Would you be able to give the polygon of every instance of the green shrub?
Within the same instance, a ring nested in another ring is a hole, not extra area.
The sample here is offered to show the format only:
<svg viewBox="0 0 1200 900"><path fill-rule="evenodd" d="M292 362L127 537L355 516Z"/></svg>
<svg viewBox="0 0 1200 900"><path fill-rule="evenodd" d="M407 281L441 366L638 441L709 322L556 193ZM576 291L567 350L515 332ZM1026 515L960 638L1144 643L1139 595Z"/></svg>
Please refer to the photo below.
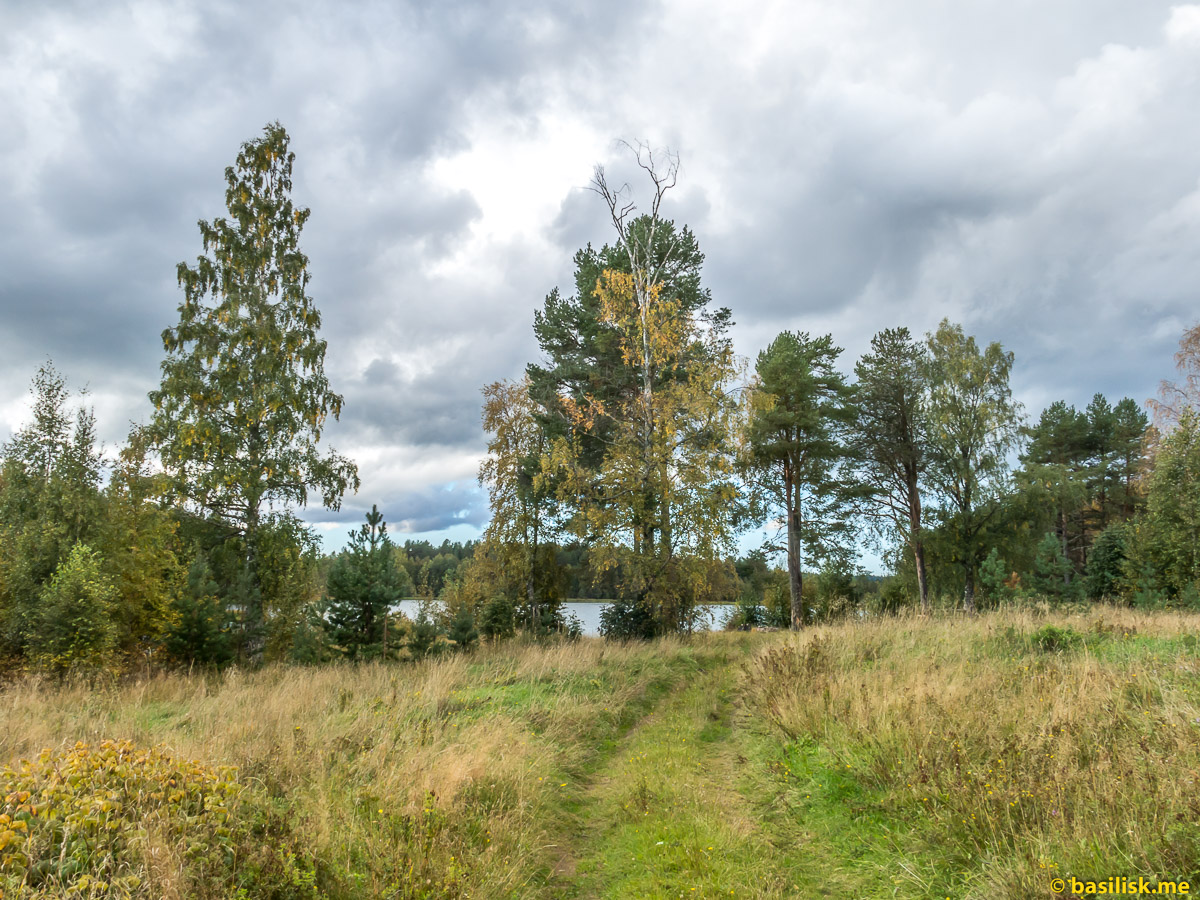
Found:
<svg viewBox="0 0 1200 900"><path fill-rule="evenodd" d="M238 781L235 768L212 768L176 758L161 749L143 749L128 741L104 741L96 748L80 742L64 752L43 751L36 760L0 769L0 894L40 900L61 897L158 898L165 894L201 898L227 897L235 885L243 898L317 897L314 866L296 854L285 824Z"/></svg>
<svg viewBox="0 0 1200 900"><path fill-rule="evenodd" d="M631 599L619 598L607 605L600 613L600 634L611 640L648 640L654 637L657 631L657 627L653 613L648 603Z"/></svg>
<svg viewBox="0 0 1200 900"><path fill-rule="evenodd" d="M1127 527L1123 522L1107 528L1096 538L1088 558L1085 584L1087 594L1090 598L1099 600L1120 595L1127 553L1126 544Z"/></svg>
<svg viewBox="0 0 1200 900"><path fill-rule="evenodd" d="M1031 585L1037 593L1054 600L1065 601L1079 598L1080 581L1074 575L1073 567L1064 554L1060 540L1053 532L1047 532L1038 544L1033 570L1030 574Z"/></svg>
<svg viewBox="0 0 1200 900"><path fill-rule="evenodd" d="M468 650L478 640L479 632L475 625L474 618L469 608L464 604L461 605L448 633L449 639L455 643L460 650Z"/></svg>
<svg viewBox="0 0 1200 900"><path fill-rule="evenodd" d="M790 583L787 573L775 571L771 573L763 592L763 603L766 613L766 624L772 626L785 629L790 628L791 620L791 602Z"/></svg>
<svg viewBox="0 0 1200 900"><path fill-rule="evenodd" d="M999 549L994 546L980 567L980 580L985 598L990 601L993 606L1000 603L1013 601L1017 592L1010 582L1011 574L1007 565L999 553Z"/></svg>
<svg viewBox="0 0 1200 900"><path fill-rule="evenodd" d="M886 614L894 614L910 604L909 595L901 579L893 576L884 580L877 595L876 606L878 612Z"/></svg>
<svg viewBox="0 0 1200 900"><path fill-rule="evenodd" d="M168 629L164 644L168 655L174 660L183 664L218 665L228 662L232 657L228 628L231 620L219 598L220 588L214 579L207 560L198 554L189 567L186 585L173 601L174 620Z"/></svg>
<svg viewBox="0 0 1200 900"><path fill-rule="evenodd" d="M437 626L427 615L426 610L422 607L412 625L406 646L414 660L420 660L436 652L437 640L440 632Z"/></svg>
<svg viewBox="0 0 1200 900"><path fill-rule="evenodd" d="M504 595L496 595L485 604L480 615L478 625L480 633L493 642L512 636L515 632L514 606Z"/></svg>
<svg viewBox="0 0 1200 900"><path fill-rule="evenodd" d="M760 628L767 624L768 612L765 607L759 605L754 596L747 593L740 598L739 602L724 623L724 629L729 630L748 630L752 628Z"/></svg>
<svg viewBox="0 0 1200 900"><path fill-rule="evenodd" d="M100 556L83 544L76 544L56 569L49 582L42 588L28 639L28 648L31 659L37 667L56 675L75 673L92 675L117 669L118 626L114 614L118 594L113 582L103 571Z"/></svg>
<svg viewBox="0 0 1200 900"><path fill-rule="evenodd" d="M580 618L573 613L564 616L564 631L566 638L570 641L577 641L583 636L583 624Z"/></svg>
<svg viewBox="0 0 1200 900"><path fill-rule="evenodd" d="M1032 645L1043 652L1057 652L1072 649L1082 641L1082 635L1067 627L1063 627L1047 624L1033 633L1030 637Z"/></svg>

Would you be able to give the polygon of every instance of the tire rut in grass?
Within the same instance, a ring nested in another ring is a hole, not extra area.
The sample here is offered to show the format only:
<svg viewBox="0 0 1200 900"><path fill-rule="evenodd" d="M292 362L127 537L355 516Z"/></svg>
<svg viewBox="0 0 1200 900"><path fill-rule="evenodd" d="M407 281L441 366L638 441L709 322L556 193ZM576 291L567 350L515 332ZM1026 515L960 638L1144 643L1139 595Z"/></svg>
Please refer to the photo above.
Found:
<svg viewBox="0 0 1200 900"><path fill-rule="evenodd" d="M687 665L681 660L681 666L672 668L671 675L651 682L642 697L629 707L629 713L617 728L614 737L597 746L595 753L584 763L563 803L569 814L569 823L560 835L558 841L542 848L550 859L546 897L577 897L573 887L579 860L578 847L587 845L592 824L590 820L592 801L595 795L608 781L611 761L619 757L663 707L686 688L697 672L695 665Z"/></svg>
<svg viewBox="0 0 1200 900"><path fill-rule="evenodd" d="M786 873L776 870L775 854L758 825L751 806L737 788L739 766L733 698L737 680L735 660L725 653L667 695L653 712L642 718L626 735L618 750L590 781L575 812L578 825L569 859L556 867L550 886L554 897L704 896L788 896L792 884Z"/></svg>

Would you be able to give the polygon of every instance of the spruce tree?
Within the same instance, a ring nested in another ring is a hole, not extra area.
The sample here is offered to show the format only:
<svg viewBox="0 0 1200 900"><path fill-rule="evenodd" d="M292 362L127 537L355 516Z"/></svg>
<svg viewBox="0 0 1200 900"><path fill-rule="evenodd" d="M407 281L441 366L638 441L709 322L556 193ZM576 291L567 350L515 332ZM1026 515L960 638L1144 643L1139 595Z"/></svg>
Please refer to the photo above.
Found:
<svg viewBox="0 0 1200 900"><path fill-rule="evenodd" d="M1038 593L1050 599L1057 600L1073 599L1078 593L1079 581L1070 579L1072 565L1063 552L1058 536L1051 532L1047 532L1038 544L1031 580L1032 587Z"/></svg>
<svg viewBox="0 0 1200 900"><path fill-rule="evenodd" d="M350 537L350 548L339 556L329 572L327 588L328 602L326 619L333 642L352 658L382 653L385 620L393 606L409 592L407 575L398 566L382 513L373 505L364 525Z"/></svg>

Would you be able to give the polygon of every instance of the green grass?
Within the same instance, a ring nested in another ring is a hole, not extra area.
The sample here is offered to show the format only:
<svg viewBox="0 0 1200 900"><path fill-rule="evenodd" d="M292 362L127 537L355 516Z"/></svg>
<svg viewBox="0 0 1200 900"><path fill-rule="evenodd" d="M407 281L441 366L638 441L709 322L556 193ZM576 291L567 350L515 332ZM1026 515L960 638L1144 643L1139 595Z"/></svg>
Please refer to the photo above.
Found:
<svg viewBox="0 0 1200 900"><path fill-rule="evenodd" d="M695 671L668 696L655 711L630 732L608 762L591 776L575 810L579 832L558 868L564 896L594 897L755 896L787 896L790 879L737 787L740 763L732 718L739 662L757 641L729 637L721 653L699 662Z"/></svg>

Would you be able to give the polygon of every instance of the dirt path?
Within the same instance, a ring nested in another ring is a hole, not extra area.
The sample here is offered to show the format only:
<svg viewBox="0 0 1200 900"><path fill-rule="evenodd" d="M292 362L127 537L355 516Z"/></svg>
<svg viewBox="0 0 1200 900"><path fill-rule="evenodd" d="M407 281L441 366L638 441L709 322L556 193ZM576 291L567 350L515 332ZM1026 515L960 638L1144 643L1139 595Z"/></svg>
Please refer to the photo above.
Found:
<svg viewBox="0 0 1200 900"><path fill-rule="evenodd" d="M691 678L686 676L626 733L622 741L589 778L572 810L576 828L558 847L559 857L548 885L550 896L568 898L617 897L791 897L800 889L786 851L772 845L750 800L739 790L746 749L736 715L736 686L744 651L731 647L728 654L707 658Z"/></svg>

